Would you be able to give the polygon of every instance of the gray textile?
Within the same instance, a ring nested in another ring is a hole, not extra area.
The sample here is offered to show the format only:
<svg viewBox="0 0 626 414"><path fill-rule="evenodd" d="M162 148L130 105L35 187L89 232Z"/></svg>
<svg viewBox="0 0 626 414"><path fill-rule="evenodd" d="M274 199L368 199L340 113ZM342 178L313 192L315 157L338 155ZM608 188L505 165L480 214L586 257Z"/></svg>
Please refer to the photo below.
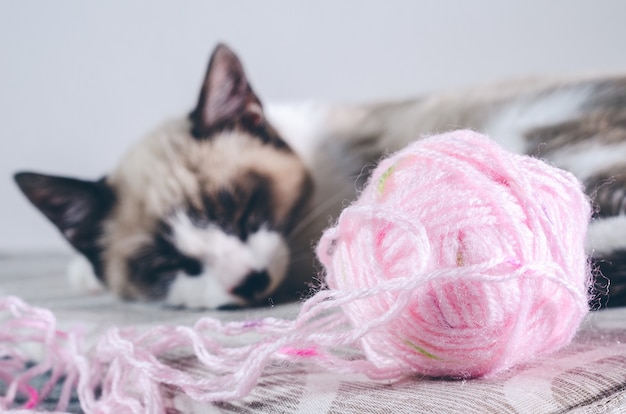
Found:
<svg viewBox="0 0 626 414"><path fill-rule="evenodd" d="M267 368L259 384L250 396L240 401L208 405L195 403L173 390L163 389L173 413L428 413L432 412L443 413L626 413L626 308L591 312L573 343L559 353L539 359L494 378L465 381L450 381L413 378L391 383L371 381L362 376L329 374L303 365L279 364ZM123 303L107 294L91 296L71 291L64 276L67 256L34 256L0 257L0 293L18 295L33 305L51 308L62 323L81 321L102 329L112 325L148 325L158 323L190 324L201 316L208 315L226 320L241 320L271 316L286 318L296 316L298 305L277 306L273 308L230 312L189 312L136 303ZM179 360L186 369L201 372L202 368L187 360ZM78 401L74 400L69 412L80 412ZM55 406L51 400L46 407L51 409Z"/></svg>

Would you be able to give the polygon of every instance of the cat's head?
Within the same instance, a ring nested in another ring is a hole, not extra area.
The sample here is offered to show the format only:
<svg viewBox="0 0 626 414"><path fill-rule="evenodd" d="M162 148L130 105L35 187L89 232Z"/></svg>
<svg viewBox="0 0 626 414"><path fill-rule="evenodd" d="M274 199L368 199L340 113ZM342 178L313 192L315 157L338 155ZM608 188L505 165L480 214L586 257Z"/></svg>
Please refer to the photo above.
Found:
<svg viewBox="0 0 626 414"><path fill-rule="evenodd" d="M303 163L266 119L261 102L252 90L238 57L224 45L219 45L213 52L196 107L187 118L172 121L155 130L131 150L112 173L97 182L25 172L16 174L16 182L25 195L61 232L71 245L88 259L96 276L111 290L124 298L139 299L163 299L172 305L212 308L251 305L268 296L285 278L289 260L288 236L310 197L312 181Z"/></svg>

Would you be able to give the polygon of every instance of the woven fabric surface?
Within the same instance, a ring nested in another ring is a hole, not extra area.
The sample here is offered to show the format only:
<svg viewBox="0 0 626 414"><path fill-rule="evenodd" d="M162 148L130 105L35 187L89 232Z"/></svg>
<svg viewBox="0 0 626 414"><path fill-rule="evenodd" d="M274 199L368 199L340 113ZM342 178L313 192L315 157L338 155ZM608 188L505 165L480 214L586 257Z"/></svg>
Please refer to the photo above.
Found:
<svg viewBox="0 0 626 414"><path fill-rule="evenodd" d="M539 359L493 378L462 381L449 381L413 378L397 382L375 382L360 376L329 374L303 364L276 364L268 367L252 394L242 400L224 403L198 404L179 394L176 390L163 387L170 413L412 413L420 412L509 413L626 413L626 307L590 313L572 344L558 353ZM69 258L61 255L38 255L34 256L0 256L0 293L20 296L30 304L47 308L55 312L61 327L79 324L86 326L95 334L113 325L191 324L201 316L208 314L226 321L256 319L272 316L283 318L293 318L298 310L298 304L229 312L191 312L138 303L124 303L107 294L87 295L70 290L64 272ZM169 362L201 377L203 368L192 358L182 353L169 356ZM68 412L81 413L79 401L73 397ZM56 392L41 407L54 410Z"/></svg>

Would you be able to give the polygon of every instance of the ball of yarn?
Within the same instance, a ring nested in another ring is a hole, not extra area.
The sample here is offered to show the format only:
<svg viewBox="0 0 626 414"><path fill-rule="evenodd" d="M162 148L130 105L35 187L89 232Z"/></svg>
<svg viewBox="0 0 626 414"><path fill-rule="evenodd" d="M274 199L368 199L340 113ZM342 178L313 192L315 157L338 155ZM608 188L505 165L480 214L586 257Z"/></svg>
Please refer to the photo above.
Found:
<svg viewBox="0 0 626 414"><path fill-rule="evenodd" d="M6 396L0 398L0 409L13 408L20 398L27 399L25 409L40 406L57 383L63 382L57 410L64 410L74 390L86 412L167 412L163 386L199 403L240 399L251 391L269 363L306 362L339 374L357 373L379 380L393 380L416 374L460 378L491 375L563 347L571 340L588 309L587 299L590 277L583 245L591 208L579 182L570 174L532 158L509 153L482 135L469 131L457 131L419 141L381 161L357 201L342 212L335 227L326 230L316 250L326 269L327 290L321 290L303 302L295 321L272 318L229 323L205 315L192 326L112 327L94 338L85 337L87 329L59 330L52 312L30 306L17 298L0 298L0 345L5 348L0 363L0 378L9 378ZM45 359L32 366L21 349L26 342L43 345ZM198 361L193 373L181 365L168 363L175 354ZM258 342L238 345L223 343L226 338L241 339L253 332ZM40 392L31 387L31 379L52 371Z"/></svg>
<svg viewBox="0 0 626 414"><path fill-rule="evenodd" d="M367 358L379 369L400 370L405 373L440 377L467 378L494 374L539 355L550 353L569 343L588 309L589 271L584 242L591 206L576 178L537 159L508 152L486 137L471 131L457 131L420 140L383 160L375 170L357 201L343 211L335 227L326 230L317 249L318 256L326 270L326 282L330 290L347 292L359 289L372 289L391 283L410 283L407 290L380 289L380 293L346 303L342 308L355 327L365 327L380 318L388 318L370 330L364 328L361 343Z"/></svg>

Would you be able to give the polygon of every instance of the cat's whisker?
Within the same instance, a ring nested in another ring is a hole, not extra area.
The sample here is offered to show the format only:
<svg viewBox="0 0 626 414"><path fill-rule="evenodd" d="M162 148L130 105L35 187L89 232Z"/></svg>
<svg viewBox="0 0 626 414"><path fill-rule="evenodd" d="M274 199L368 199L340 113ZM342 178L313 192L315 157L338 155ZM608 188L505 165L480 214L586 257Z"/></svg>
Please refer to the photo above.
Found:
<svg viewBox="0 0 626 414"><path fill-rule="evenodd" d="M315 221L323 215L331 212L330 207L336 204L345 199L345 195L342 194L338 194L328 199L307 213L291 232L291 237L297 236L300 233L306 230L315 223Z"/></svg>
<svg viewBox="0 0 626 414"><path fill-rule="evenodd" d="M309 250L304 248L294 251L287 252L280 254L275 257L275 260L282 260L287 259L291 263L295 263L299 261L299 260L311 258L314 256L314 251L315 247L311 246Z"/></svg>

